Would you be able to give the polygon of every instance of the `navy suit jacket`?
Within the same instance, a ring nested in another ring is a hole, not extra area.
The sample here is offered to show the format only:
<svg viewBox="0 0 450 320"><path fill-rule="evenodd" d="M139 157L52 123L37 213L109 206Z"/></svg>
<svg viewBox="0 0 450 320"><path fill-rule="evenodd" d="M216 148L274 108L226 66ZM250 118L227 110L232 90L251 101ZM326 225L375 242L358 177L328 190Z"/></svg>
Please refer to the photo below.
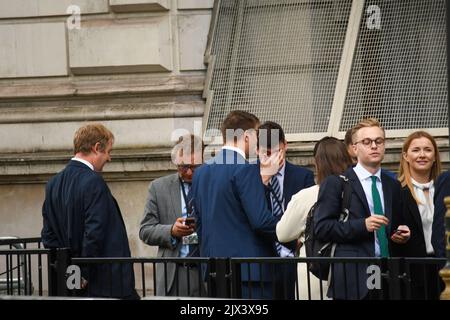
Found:
<svg viewBox="0 0 450 320"><path fill-rule="evenodd" d="M198 219L197 224L197 231L200 242L200 255L208 257L272 257L276 254L272 243L277 239L275 229L279 219L273 216L265 199L265 191L262 183L258 164L249 164L239 153L229 150L223 149L216 157L207 162L197 169L194 175L192 188L194 205L194 209ZM251 268L251 280L242 268L242 281L255 280L270 280L269 269L267 267L261 276L258 267Z"/></svg>
<svg viewBox="0 0 450 320"><path fill-rule="evenodd" d="M286 160L283 183L283 189L284 209L286 209L293 195L303 189L311 186L315 184L313 172L305 168L290 163ZM274 295L274 299L295 299L295 283L297 279L297 266L294 264L276 264L274 270L276 273L276 281ZM295 252L297 240L286 243L282 244ZM266 187L266 195L270 208L271 206L270 189ZM300 279L305 282L308 279Z"/></svg>
<svg viewBox="0 0 450 320"><path fill-rule="evenodd" d="M50 180L46 187L46 195L42 210L43 218L42 240L45 248L70 248L73 257L130 257L130 250L124 222L118 205L101 175L91 169L81 162L72 160L63 171L59 173ZM83 267L83 275L88 281L88 291L90 296L119 297L127 297L135 294L134 272L131 265L125 264L114 264L110 265L99 265L88 270Z"/></svg>
<svg viewBox="0 0 450 320"><path fill-rule="evenodd" d="M329 176L321 183L314 219L316 237L326 242L330 241L337 244L335 257L375 257L375 242L374 233L368 232L364 220L370 216L368 203L362 186L354 170L350 168L343 174L348 178L352 188L352 192L349 219L345 222L338 222L341 211L342 180L337 176ZM334 264L334 272L328 292L328 296L338 299L362 299L367 295L368 289L366 284L367 278L367 264L357 263L358 271L355 264L345 264L345 270L343 264ZM390 222L386 229L391 255L393 255L394 247L390 239L392 232L401 222L401 188L399 182L393 179L382 172L381 176L384 198L385 215ZM346 275L344 278L344 270Z"/></svg>
<svg viewBox="0 0 450 320"><path fill-rule="evenodd" d="M445 224L445 215L447 210L444 203L444 198L450 195L450 171L447 171L439 176L436 180L434 202L435 208L432 229L432 237L431 241L435 252L436 257L446 257L446 247Z"/></svg>
<svg viewBox="0 0 450 320"><path fill-rule="evenodd" d="M297 193L301 190L309 187L315 185L314 177L314 173L308 169L289 163L291 162L285 161L285 170L284 174L283 187L284 209L286 210L289 203L293 195ZM296 246L296 240L286 243L282 244L291 249L295 250ZM270 193L270 189L266 187L266 197L268 201L270 208L271 206Z"/></svg>

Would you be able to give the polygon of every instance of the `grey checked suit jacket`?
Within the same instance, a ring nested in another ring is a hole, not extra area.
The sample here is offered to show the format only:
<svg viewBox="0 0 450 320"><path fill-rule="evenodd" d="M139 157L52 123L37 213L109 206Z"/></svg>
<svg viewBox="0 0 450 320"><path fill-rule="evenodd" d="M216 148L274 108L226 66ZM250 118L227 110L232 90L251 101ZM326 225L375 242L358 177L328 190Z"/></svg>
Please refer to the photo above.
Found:
<svg viewBox="0 0 450 320"><path fill-rule="evenodd" d="M150 183L144 214L140 227L139 237L145 243L151 246L158 246L157 257L178 257L181 246L180 240L175 247L171 241L171 229L177 218L182 216L180 185L177 173L170 175L159 178ZM165 295L165 287L164 268L162 264L156 268L156 275L157 279L156 284L156 295ZM167 264L167 292L171 288L175 278L175 268L174 264Z"/></svg>

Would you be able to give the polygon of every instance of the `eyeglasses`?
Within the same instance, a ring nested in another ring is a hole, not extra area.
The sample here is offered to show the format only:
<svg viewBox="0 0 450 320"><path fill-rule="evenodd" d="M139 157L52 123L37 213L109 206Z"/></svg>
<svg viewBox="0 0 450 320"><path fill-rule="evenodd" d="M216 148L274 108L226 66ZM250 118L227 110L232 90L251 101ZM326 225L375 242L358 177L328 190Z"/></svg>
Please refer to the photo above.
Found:
<svg viewBox="0 0 450 320"><path fill-rule="evenodd" d="M197 168L201 165L200 164L194 165L184 164L180 164L182 165L177 165L178 169L184 172L186 172L190 169L192 172Z"/></svg>
<svg viewBox="0 0 450 320"><path fill-rule="evenodd" d="M384 145L385 141L385 139L380 137L375 139L366 138L359 141L355 142L355 145L359 143L361 143L366 147L371 147L374 142L376 146L380 146Z"/></svg>

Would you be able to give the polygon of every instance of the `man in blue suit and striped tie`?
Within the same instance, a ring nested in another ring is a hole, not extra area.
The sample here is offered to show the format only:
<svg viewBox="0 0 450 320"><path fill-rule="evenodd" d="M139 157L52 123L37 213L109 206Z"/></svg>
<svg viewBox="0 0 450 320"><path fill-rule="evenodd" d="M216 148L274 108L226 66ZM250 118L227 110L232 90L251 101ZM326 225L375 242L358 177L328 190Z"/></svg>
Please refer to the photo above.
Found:
<svg viewBox="0 0 450 320"><path fill-rule="evenodd" d="M267 121L260 126L258 130L258 155L263 162L269 157L275 156L275 153L280 153L281 159L281 167L274 174L267 185L266 192L266 196L271 208L273 215L281 218L289 203L293 195L303 189L314 185L314 176L313 172L305 168L292 164L285 159L287 148L287 143L283 129L279 124L271 121ZM276 266L274 299L295 299L295 282L297 278L297 268L296 264L280 264ZM296 249L296 240L287 243L274 242L278 257L294 257Z"/></svg>
<svg viewBox="0 0 450 320"><path fill-rule="evenodd" d="M265 190L261 178L259 166L248 162L250 153L256 154L256 147L257 139L256 130L259 124L259 119L254 115L244 111L231 111L223 122L221 130L224 141L224 145L221 151L213 158L197 169L193 178L192 192L193 192L194 209L197 216L197 231L200 243L200 255L207 257L272 257L276 255L273 243L277 240L275 230L279 217L274 216L268 206L265 196ZM271 270L265 265L261 266L252 264L249 271L249 265L243 264L241 269L242 293L243 298L272 299Z"/></svg>

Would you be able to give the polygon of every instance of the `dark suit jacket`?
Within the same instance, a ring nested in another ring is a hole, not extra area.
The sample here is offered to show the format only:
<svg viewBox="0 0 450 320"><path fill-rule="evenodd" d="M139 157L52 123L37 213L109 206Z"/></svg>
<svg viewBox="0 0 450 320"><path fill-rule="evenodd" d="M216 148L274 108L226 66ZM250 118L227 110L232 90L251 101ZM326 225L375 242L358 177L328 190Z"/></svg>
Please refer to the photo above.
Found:
<svg viewBox="0 0 450 320"><path fill-rule="evenodd" d="M279 219L273 216L265 200L265 193L257 164L250 164L240 155L236 152L224 149L215 157L197 169L194 175L192 188L194 201L194 210L198 217L197 230L200 242L200 255L207 257L275 257L273 242L277 239L275 229ZM269 270L263 270L263 276L260 275L259 268L251 268L251 280L243 269L242 276L242 281L265 279L270 280Z"/></svg>
<svg viewBox="0 0 450 320"><path fill-rule="evenodd" d="M352 188L352 194L349 219L344 223L338 221L341 209L342 180L337 176L330 176L323 181L320 188L316 210L314 215L315 233L317 238L327 242L337 243L335 257L375 257L374 234L366 230L365 219L371 215L363 188L354 170L350 168L343 174L348 178ZM334 274L328 292L328 296L338 299L362 299L367 295L368 289L366 284L367 278L367 264L358 263L358 271L355 264L346 264L345 270L343 264L334 264ZM391 255L393 251L393 246L390 240L391 233L400 224L401 216L401 188L399 182L392 179L382 172L381 176L384 198L385 215L390 222L386 229ZM357 285L359 283L359 296Z"/></svg>
<svg viewBox="0 0 450 320"><path fill-rule="evenodd" d="M406 185L402 190L403 218L402 224L406 224L410 228L411 236L406 244L396 246L397 255L405 257L427 257L426 245L421 217L417 203L414 199L408 187ZM430 265L426 266L417 264L409 264L410 271L412 295L412 299L425 299L425 291L427 291L428 298L433 297L439 292L435 285L438 272L434 265ZM436 233L435 229L437 226L433 220L432 231L432 238ZM424 289L424 274L427 278L427 290Z"/></svg>
<svg viewBox="0 0 450 320"><path fill-rule="evenodd" d="M398 255L405 257L425 257L427 256L425 240L424 235L422 222L418 206L411 193L408 187L406 186L402 188L403 219L403 224L405 224L409 227L411 232L411 236L407 243L402 246L398 246Z"/></svg>
<svg viewBox="0 0 450 320"><path fill-rule="evenodd" d="M43 221L42 240L45 248L70 248L73 257L130 257L130 250L124 222L119 208L108 187L100 174L92 170L83 163L71 160L63 171L54 176L47 184L45 200L43 206ZM91 296L122 297L132 296L135 292L134 273L131 265L126 264L122 265L114 264L110 269L110 265L100 265L83 272L83 276L89 281L88 289Z"/></svg>
<svg viewBox="0 0 450 320"><path fill-rule="evenodd" d="M284 173L283 188L284 207L285 211L293 195L303 189L311 186L315 184L313 172L305 168L290 163L286 160ZM274 294L274 299L295 299L295 283L297 279L297 266L294 264L275 264L276 282ZM295 252L297 240L286 243L282 244ZM266 187L266 197L270 207L271 207L270 189ZM305 282L299 285L304 285L308 279L300 279Z"/></svg>
<svg viewBox="0 0 450 320"><path fill-rule="evenodd" d="M435 208L432 229L433 230L432 237L432 243L435 253L436 257L445 257L446 253L445 220L446 208L444 202L444 198L450 195L450 171L447 171L439 176L436 180L434 202Z"/></svg>

